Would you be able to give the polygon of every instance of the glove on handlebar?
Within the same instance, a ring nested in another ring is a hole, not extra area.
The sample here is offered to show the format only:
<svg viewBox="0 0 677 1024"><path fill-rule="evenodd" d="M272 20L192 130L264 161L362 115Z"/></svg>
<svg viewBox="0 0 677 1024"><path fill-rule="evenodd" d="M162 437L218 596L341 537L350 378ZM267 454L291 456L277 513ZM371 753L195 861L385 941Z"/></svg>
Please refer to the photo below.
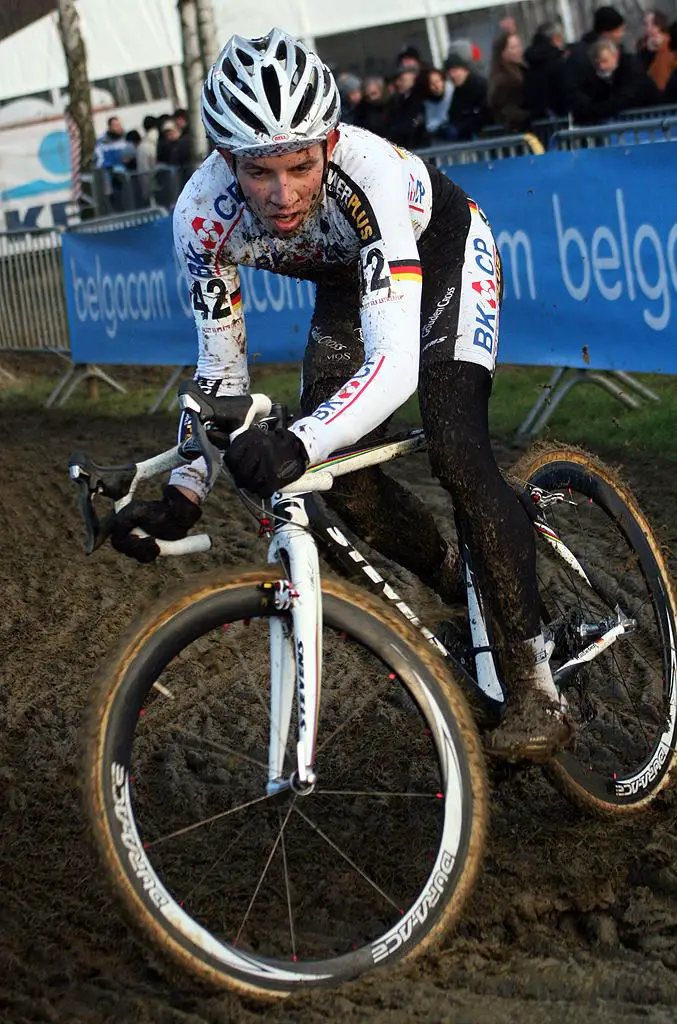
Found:
<svg viewBox="0 0 677 1024"><path fill-rule="evenodd" d="M237 485L263 498L269 497L281 487L298 479L306 470L309 458L303 442L295 433L285 428L277 428L271 431L264 431L257 428L250 428L237 436L231 444L225 457L225 461Z"/></svg>
<svg viewBox="0 0 677 1024"><path fill-rule="evenodd" d="M159 548L153 538L172 541L183 538L201 517L202 511L199 505L189 499L173 485L168 485L164 488L162 500L151 501L133 500L115 516L111 533L111 542L116 551L133 558L142 563L153 562L159 555ZM151 535L145 538L139 537L131 532L136 526Z"/></svg>

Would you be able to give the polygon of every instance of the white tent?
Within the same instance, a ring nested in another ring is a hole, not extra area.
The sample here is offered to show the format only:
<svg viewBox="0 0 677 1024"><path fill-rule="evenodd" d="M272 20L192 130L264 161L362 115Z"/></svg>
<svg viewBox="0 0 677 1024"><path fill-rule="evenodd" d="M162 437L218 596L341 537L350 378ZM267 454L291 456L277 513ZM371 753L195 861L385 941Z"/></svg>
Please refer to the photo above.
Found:
<svg viewBox="0 0 677 1024"><path fill-rule="evenodd" d="M342 0L337 4L306 0L213 0L219 40L224 42L231 34L260 35L277 25L311 42L324 36L417 19L425 19L433 58L438 64L445 55L448 42L445 14L495 6L503 0ZM78 5L87 52L90 78L95 81L148 69L182 64L180 29L176 0L79 0ZM52 13L0 43L0 100L63 89L67 81L66 67L58 33L56 15ZM564 15L570 0L559 0Z"/></svg>

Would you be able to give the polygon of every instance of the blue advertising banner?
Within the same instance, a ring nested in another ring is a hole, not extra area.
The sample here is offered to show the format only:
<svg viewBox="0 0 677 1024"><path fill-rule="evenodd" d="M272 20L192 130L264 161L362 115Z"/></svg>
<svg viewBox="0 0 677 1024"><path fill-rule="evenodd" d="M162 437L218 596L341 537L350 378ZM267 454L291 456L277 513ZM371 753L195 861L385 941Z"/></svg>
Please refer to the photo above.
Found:
<svg viewBox="0 0 677 1024"><path fill-rule="evenodd" d="M492 224L502 256L505 287L499 358L508 363L677 373L676 315L677 293L677 141L506 159L492 163L449 167L448 172L483 208ZM187 365L195 362L196 341L186 284L174 258L170 219L128 229L95 234L65 234L62 244L73 357L76 362ZM264 362L284 362L301 358L314 302L311 284L241 267L241 281L251 357Z"/></svg>
<svg viewBox="0 0 677 1024"><path fill-rule="evenodd" d="M197 341L187 284L175 258L170 217L131 228L90 234L64 233L63 256L72 357L76 363L182 365L195 364L197 353ZM314 303L314 290L312 284L242 267L240 271L243 303L247 323L249 358L262 362L288 362L302 358Z"/></svg>
<svg viewBox="0 0 677 1024"><path fill-rule="evenodd" d="M505 285L505 300L502 312L499 359L511 363L677 373L677 142L658 142L645 145L555 153L446 168L446 172L480 204L492 225L501 252Z"/></svg>

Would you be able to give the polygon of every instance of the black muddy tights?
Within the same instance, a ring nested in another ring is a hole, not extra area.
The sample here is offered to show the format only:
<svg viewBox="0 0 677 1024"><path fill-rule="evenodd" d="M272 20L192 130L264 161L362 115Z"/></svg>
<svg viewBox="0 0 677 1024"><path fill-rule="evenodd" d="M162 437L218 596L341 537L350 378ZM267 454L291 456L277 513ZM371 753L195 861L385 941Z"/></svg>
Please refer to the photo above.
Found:
<svg viewBox="0 0 677 1024"><path fill-rule="evenodd" d="M428 439L431 470L452 497L456 520L469 547L480 586L498 631L507 661L522 641L540 632L533 528L522 504L499 472L491 447L488 426L488 405L492 378L485 368L468 362L450 361L422 367L419 385L419 397L424 428ZM338 479L326 499L348 526L382 553L407 568L446 599L448 583L440 573L447 547L428 508L412 493L376 466ZM311 411L332 392L333 382L316 378L304 389L303 406Z"/></svg>

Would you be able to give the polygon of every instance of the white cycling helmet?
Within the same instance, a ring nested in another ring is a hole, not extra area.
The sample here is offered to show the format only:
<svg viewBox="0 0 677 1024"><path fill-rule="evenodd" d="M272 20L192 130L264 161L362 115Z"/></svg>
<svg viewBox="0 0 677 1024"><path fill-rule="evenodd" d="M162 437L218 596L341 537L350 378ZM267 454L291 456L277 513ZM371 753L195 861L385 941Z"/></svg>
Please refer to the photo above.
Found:
<svg viewBox="0 0 677 1024"><path fill-rule="evenodd" d="M317 142L323 142L340 118L340 98L333 75L316 54L299 41L275 27L264 38L246 39L235 35L227 43L209 72L202 91L202 116L207 134L215 144L235 154L268 155L304 148Z"/></svg>

